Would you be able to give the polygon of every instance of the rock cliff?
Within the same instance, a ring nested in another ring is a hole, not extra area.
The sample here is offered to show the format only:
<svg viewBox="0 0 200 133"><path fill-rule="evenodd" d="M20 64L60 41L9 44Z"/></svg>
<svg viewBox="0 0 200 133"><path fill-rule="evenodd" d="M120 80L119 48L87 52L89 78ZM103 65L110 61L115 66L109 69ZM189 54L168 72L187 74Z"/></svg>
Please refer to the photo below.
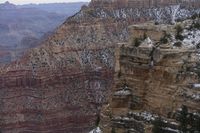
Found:
<svg viewBox="0 0 200 133"><path fill-rule="evenodd" d="M184 41L179 45L177 45L175 37L176 33L176 26L166 25L161 25L157 26L150 23L145 24L129 26L130 30L134 38L143 37L144 33L147 37L139 46L135 46L134 42L124 43L126 44L120 44L120 48L116 49L116 59L114 83L109 104L104 106L102 112L102 130L105 132L110 132L112 131L118 133L130 132L137 133L152 133L152 123L158 116L165 120L165 127L162 132L171 133L180 132L178 127L179 123L176 118L177 113L183 105L188 107L189 111L195 114L200 111L199 105L200 99L199 83L200 79L199 74L199 50L195 48L198 45L189 46L189 44ZM163 43L161 38L167 34L171 34L167 42ZM186 27L191 24L191 20L180 24ZM195 37L189 39L195 41L196 35L192 35ZM193 29L197 32L198 32L198 29ZM186 29L183 31L189 33ZM196 43L200 43L199 39ZM187 39L188 35L185 34ZM188 29L192 32L192 29Z"/></svg>
<svg viewBox="0 0 200 133"><path fill-rule="evenodd" d="M195 13L199 11L198 8L194 8L179 6L169 3L164 6L158 5L158 7L146 8L140 8L125 6L115 7L117 1L111 2L110 7L97 6L99 1L93 1L89 6L83 6L81 11L71 17L56 30L40 47L30 50L24 57L17 61L0 68L0 86L1 90L0 95L0 123L1 131L6 133L33 132L44 132L53 133L57 132L64 133L83 133L91 131L100 112L101 106L108 104L108 99L111 93L110 88L115 88L116 85L113 86L113 80L115 64L115 48L118 43L128 42L132 32L129 28L130 25L137 23L145 22L149 20L155 20L160 23L173 22L178 19L184 19L191 16ZM185 74L178 71L183 69L170 70L170 65L175 68L183 67L183 62L174 63L182 54L184 59L188 59L189 66L193 65L193 57L188 56L194 53L186 50L179 53L178 49L170 52L159 50L155 51L162 57L156 57L158 63L156 68L149 71L148 66L149 59L146 54L152 51L142 49L141 52L144 52L141 57L132 58L131 52L129 56L131 60L138 60L139 67L137 63L130 71L127 67L131 67L132 63L127 62L128 58L124 58L124 64L122 69L122 75L126 74L126 70L130 72L130 79L134 81L130 87L134 87L141 108L154 110L165 114L162 103L151 105L156 99L151 99L155 93L157 98L163 92L169 90L163 101L167 100L170 93L173 93L173 88L177 87L181 81L186 81L181 85L187 85L189 79L194 82L198 79L196 75L191 74L189 77L180 75L180 78L186 78L183 80L179 79L174 73ZM132 95L132 90L125 90L125 98L130 99L129 95ZM157 92L154 88L164 85L165 89ZM169 66L165 66L165 61L169 61ZM116 93L116 97L121 94L120 90ZM191 106L195 107L196 103L191 102ZM162 80L163 74L168 80ZM137 81L133 80L136 75L138 77ZM152 94L147 92L152 89ZM171 110L175 109L176 105L174 105ZM122 101L121 105L126 106ZM158 85L156 80L160 80ZM173 55L177 58L172 59ZM150 88L146 87L149 83ZM128 102L125 99L124 103ZM170 101L165 104L170 104ZM126 54L126 47L124 52ZM169 58L173 60L166 60ZM103 1L105 4L107 1ZM121 76L125 78L129 77Z"/></svg>

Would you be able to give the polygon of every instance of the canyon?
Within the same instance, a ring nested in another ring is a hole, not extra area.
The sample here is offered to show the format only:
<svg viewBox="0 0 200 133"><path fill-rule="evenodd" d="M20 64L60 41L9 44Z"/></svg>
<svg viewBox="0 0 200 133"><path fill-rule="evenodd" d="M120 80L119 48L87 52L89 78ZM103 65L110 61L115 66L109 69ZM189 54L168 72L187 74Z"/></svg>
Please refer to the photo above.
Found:
<svg viewBox="0 0 200 133"><path fill-rule="evenodd" d="M42 45L30 50L21 58L9 64L2 65L0 68L0 124L1 132L10 133L34 132L63 133L86 133L90 131L94 128L98 117L100 116L100 128L106 133L111 131L113 126L119 133L128 131L132 131L132 125L126 124L130 121L126 114L134 116L140 111L158 114L164 117L170 112L176 111L182 104L186 104L191 110L199 110L199 99L196 100L194 96L200 94L198 89L190 89L189 86L198 83L199 78L193 70L198 62L196 51L189 48L177 49L172 46L165 46L154 49L152 44L150 45L151 40L156 42L162 37L166 29L174 29L173 26L166 27L169 24L174 24L178 21L182 21L193 16L195 13L199 13L199 6L200 1L195 1L195 7L188 1L183 1L176 3L166 2L151 7L145 5L140 8L141 3L132 5L127 1L120 0L116 1L101 0L94 0L87 6L83 6L79 12L69 18L51 35L42 43ZM132 47L132 36L143 36L144 32L150 38L139 47ZM136 132L148 132L145 127L149 125L139 121L139 127L137 126ZM153 21L153 26L145 25L139 26L149 21ZM138 124L138 120L133 120L134 124ZM118 2L124 3L117 7ZM123 127L123 123L129 127ZM184 70L188 67L188 71ZM158 24L156 27L154 23Z"/></svg>
<svg viewBox="0 0 200 133"><path fill-rule="evenodd" d="M59 3L46 4L16 5L9 2L4 2L6 3L0 3L0 43L1 51L5 51L0 55L0 64L10 63L11 62L21 57L25 52L26 51L32 48L39 46L45 39L48 35L52 34L55 29L64 22L67 18L75 13L80 10L81 6L85 4L87 5L87 3L63 3L59 4Z"/></svg>

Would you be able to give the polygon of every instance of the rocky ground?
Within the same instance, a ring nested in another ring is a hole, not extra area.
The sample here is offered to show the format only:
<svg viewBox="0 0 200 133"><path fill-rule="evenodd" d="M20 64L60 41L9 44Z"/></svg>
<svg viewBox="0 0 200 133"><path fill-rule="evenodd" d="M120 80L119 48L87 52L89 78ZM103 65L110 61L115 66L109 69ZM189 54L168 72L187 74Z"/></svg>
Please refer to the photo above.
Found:
<svg viewBox="0 0 200 133"><path fill-rule="evenodd" d="M162 114L164 117L170 111L176 110L186 97L186 103L191 108L198 109L198 101L194 100L193 93L198 90L188 88L189 83L198 85L198 75L192 71L195 67L196 59L196 54L195 50L183 47L183 49L176 48L179 44L174 45L175 42L169 46L164 45L154 48L155 43L150 35L158 36L155 34L147 34L148 38L143 41L141 47L125 46L116 51L117 47L122 44L132 44L132 36L135 31L133 24L139 24L151 20L159 24L170 22L172 24L179 19L178 12L184 12L181 19L185 19L192 16L200 10L196 7L191 9L190 4L184 7L185 3L179 4L182 6L170 5L174 3L167 3L161 6L152 8L139 8L127 6L116 6L116 1L107 4L110 6L103 7L98 4L98 1L94 0L89 6L82 7L82 10L70 18L53 33L41 46L31 50L21 59L11 64L0 67L0 87L2 91L0 93L0 115L1 121L0 123L1 131L7 133L30 132L44 132L53 133L57 132L64 133L83 133L88 132L99 125L105 133L110 132L107 125L112 125L111 119L117 122L122 118L122 122L127 122L127 118L126 113L129 113L130 104L134 115L135 107L142 112L149 111ZM121 132L132 127L124 128L118 123L117 127ZM102 114L100 124L96 122L102 108ZM160 33L159 27L163 26L158 25L155 33ZM115 112L110 113L109 107ZM109 98L114 99L113 102L108 100ZM102 0L105 5L107 0ZM138 129L143 133L143 128ZM172 10L173 13L167 12ZM160 37L165 33L161 33ZM119 74L119 78L115 77ZM123 86L126 82L127 86ZM148 48L145 47L148 43ZM165 15L168 16L166 20Z"/></svg>

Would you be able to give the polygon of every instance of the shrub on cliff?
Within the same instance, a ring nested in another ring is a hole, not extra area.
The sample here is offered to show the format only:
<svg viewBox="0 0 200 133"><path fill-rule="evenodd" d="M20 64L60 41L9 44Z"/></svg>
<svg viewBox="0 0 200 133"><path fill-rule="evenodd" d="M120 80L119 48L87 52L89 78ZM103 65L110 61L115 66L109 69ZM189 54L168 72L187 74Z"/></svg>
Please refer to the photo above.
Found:
<svg viewBox="0 0 200 133"><path fill-rule="evenodd" d="M182 133L200 133L200 113L191 113L189 112L187 107L183 105L180 112L179 113L177 119L179 122L180 123L179 128L181 132Z"/></svg>
<svg viewBox="0 0 200 133"><path fill-rule="evenodd" d="M193 21L192 25L189 27L189 30L200 30L200 22L198 21Z"/></svg>
<svg viewBox="0 0 200 133"><path fill-rule="evenodd" d="M189 126L190 124L188 131L189 129L189 132L193 133L197 132L198 133L200 132L200 113L195 114L191 113L190 112L188 120Z"/></svg>
<svg viewBox="0 0 200 133"><path fill-rule="evenodd" d="M163 122L161 118L159 117L157 118L156 119L153 123L153 126L152 133L162 133L163 132L162 128L165 127Z"/></svg>
<svg viewBox="0 0 200 133"><path fill-rule="evenodd" d="M132 45L136 47L139 47L141 44L142 40L140 38L136 38L132 40Z"/></svg>
<svg viewBox="0 0 200 133"><path fill-rule="evenodd" d="M122 77L121 76L121 71L119 71L118 74L118 78Z"/></svg>
<svg viewBox="0 0 200 133"><path fill-rule="evenodd" d="M115 128L112 128L111 133L116 133Z"/></svg>
<svg viewBox="0 0 200 133"><path fill-rule="evenodd" d="M98 115L96 120L96 124L95 124L97 128L99 126L100 120L100 116Z"/></svg>
<svg viewBox="0 0 200 133"><path fill-rule="evenodd" d="M173 46L178 47L182 47L182 42L175 42Z"/></svg>
<svg viewBox="0 0 200 133"><path fill-rule="evenodd" d="M89 9L85 10L86 14L90 15L94 17L95 17L95 13L94 9Z"/></svg>
<svg viewBox="0 0 200 133"><path fill-rule="evenodd" d="M178 41L179 40L183 41L184 40L184 36L182 35L183 29L181 25L178 25L174 28L176 29L176 33L175 37Z"/></svg>
<svg viewBox="0 0 200 133"><path fill-rule="evenodd" d="M166 33L167 32L164 32L164 36L160 38L160 42L161 44L165 44L169 42L169 39L171 39L171 35Z"/></svg>
<svg viewBox="0 0 200 133"><path fill-rule="evenodd" d="M188 120L188 108L187 107L183 105L181 109L180 113L178 117L178 121L180 122L180 126L179 127L182 132L185 133L187 132Z"/></svg>
<svg viewBox="0 0 200 133"><path fill-rule="evenodd" d="M135 37L137 38L133 38L132 42L132 46L137 47L139 47L141 45L142 41L143 41L148 38L147 34L145 32L142 37L141 35L139 38Z"/></svg>
<svg viewBox="0 0 200 133"><path fill-rule="evenodd" d="M193 15L192 15L191 19L193 19L193 20L197 18L200 18L200 14L196 13Z"/></svg>

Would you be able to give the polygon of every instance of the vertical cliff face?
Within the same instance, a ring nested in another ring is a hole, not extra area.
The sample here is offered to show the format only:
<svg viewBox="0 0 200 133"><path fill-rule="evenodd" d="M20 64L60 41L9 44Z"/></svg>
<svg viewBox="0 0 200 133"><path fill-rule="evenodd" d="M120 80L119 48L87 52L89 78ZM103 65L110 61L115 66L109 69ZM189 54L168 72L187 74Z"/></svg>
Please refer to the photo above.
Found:
<svg viewBox="0 0 200 133"><path fill-rule="evenodd" d="M171 133L180 132L178 127L179 123L176 117L177 113L183 105L187 106L190 112L197 114L200 110L199 106L200 96L199 86L198 85L200 80L198 71L199 57L198 51L195 44L191 47L183 41L182 46L177 46L174 39L175 26L165 25L156 26L149 23L146 24L130 26L130 29L136 38L143 37L145 33L148 38L142 42L139 47L134 46L134 43L129 43L121 44L120 48L116 49L116 60L114 82L112 93L109 104L103 107L102 114L102 129L106 132L110 132L114 130L117 133L130 132L145 133L152 132L152 123L159 115L165 122L161 132ZM163 44L160 40L167 34L170 34L172 40ZM185 27L188 27L186 23ZM199 119L198 114L197 117Z"/></svg>
<svg viewBox="0 0 200 133"><path fill-rule="evenodd" d="M1 87L0 97L1 101L0 106L0 125L2 132L8 133L29 132L47 132L52 133L59 132L64 133L68 132L77 133L90 131L95 125L96 119L100 112L101 107L108 102L109 94L113 84L113 80L115 63L115 48L117 43L128 42L131 31L127 30L130 24L144 22L148 20L159 20L159 22L172 22L171 17L175 15L172 20L183 19L195 13L199 9L182 8L177 8L177 6L169 6L157 8L147 8L141 9L133 7L115 7L116 1L112 2L109 8L105 8L101 6L97 6L98 1L94 1L87 7L83 7L82 10L70 18L54 32L54 34L47 39L42 46L29 51L23 58L9 65L0 67L0 89ZM157 74L155 73L148 73L148 69L135 69L138 75L138 80L144 78L149 78L150 74ZM139 96L145 95L145 86L142 93L138 92ZM150 107L148 101L144 104L146 108ZM169 69L168 73L163 70L164 74L173 74ZM138 72L144 73L144 77L140 77ZM125 71L128 64L121 70ZM129 90L124 94L130 95ZM158 69L158 73L162 70Z"/></svg>

